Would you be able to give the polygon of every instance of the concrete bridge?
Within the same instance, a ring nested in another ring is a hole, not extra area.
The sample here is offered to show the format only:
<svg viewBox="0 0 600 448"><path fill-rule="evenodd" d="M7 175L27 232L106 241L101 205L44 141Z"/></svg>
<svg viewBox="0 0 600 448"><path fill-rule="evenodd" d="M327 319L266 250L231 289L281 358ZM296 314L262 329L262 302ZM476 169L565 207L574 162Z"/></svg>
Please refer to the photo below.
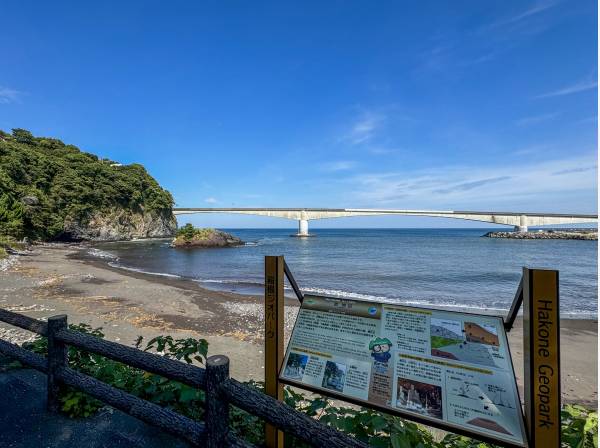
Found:
<svg viewBox="0 0 600 448"><path fill-rule="evenodd" d="M393 215L438 217L459 219L492 223L510 226L514 226L515 231L526 232L529 226L538 226L568 224L588 223L597 222L598 215L572 214L500 212L464 211L401 210L375 209L338 209L316 208L174 208L174 215L205 213L222 213L256 215L290 219L298 221L298 231L297 236L310 236L308 230L308 220L360 216Z"/></svg>

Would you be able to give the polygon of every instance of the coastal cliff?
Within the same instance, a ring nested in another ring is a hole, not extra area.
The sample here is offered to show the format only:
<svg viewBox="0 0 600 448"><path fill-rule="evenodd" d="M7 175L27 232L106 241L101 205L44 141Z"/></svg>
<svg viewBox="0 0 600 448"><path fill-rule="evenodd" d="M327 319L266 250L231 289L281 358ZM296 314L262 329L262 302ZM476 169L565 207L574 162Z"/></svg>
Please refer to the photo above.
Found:
<svg viewBox="0 0 600 448"><path fill-rule="evenodd" d="M25 129L13 129L11 135L0 130L0 235L20 239L26 237L31 240L44 241L54 240L73 241L85 240L108 241L153 237L169 237L175 234L178 225L172 212L173 198L140 164L126 165L88 153L54 138L36 137Z"/></svg>
<svg viewBox="0 0 600 448"><path fill-rule="evenodd" d="M162 213L154 211L147 212L143 211L134 212L120 208L102 212L96 212L83 221L66 220L64 226L64 230L60 238L66 240L113 241L146 238L158 238L171 237L177 229L177 223L172 213Z"/></svg>

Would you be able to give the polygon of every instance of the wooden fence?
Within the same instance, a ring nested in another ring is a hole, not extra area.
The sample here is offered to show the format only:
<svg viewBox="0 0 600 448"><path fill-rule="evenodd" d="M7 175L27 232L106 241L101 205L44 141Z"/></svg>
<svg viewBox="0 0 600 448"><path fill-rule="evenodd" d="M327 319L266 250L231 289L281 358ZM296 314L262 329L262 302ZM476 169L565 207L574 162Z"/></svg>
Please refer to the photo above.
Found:
<svg viewBox="0 0 600 448"><path fill-rule="evenodd" d="M52 316L45 322L16 313L0 309L0 321L46 336L48 340L48 353L47 358L0 339L0 353L47 374L48 395L47 400L49 410L57 411L59 407L58 396L58 385L62 384L74 387L115 408L175 435L197 446L216 447L251 447L255 446L229 433L229 406L233 405L258 417L281 430L314 446L343 447L367 447L364 443L323 424L275 399L245 385L229 377L229 359L221 354L207 358L205 369L191 365L68 329L66 315ZM205 420L200 423L178 413L142 399L68 367L68 346L76 347L205 391Z"/></svg>

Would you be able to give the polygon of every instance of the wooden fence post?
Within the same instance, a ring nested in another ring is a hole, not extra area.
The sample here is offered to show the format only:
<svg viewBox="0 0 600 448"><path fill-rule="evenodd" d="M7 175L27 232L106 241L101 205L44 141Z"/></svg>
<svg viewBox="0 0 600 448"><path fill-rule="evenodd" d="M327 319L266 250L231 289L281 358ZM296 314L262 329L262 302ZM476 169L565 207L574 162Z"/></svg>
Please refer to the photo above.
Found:
<svg viewBox="0 0 600 448"><path fill-rule="evenodd" d="M56 372L61 368L67 367L68 359L67 345L55 338L55 334L60 330L67 329L67 315L56 315L48 318L48 335L47 333L48 349L47 362L48 362L47 385L47 409L52 412L56 412L60 409L59 392L59 384L56 378Z"/></svg>
<svg viewBox="0 0 600 448"><path fill-rule="evenodd" d="M283 362L284 352L284 256L265 256L265 263L265 389L265 393L279 401L283 401L283 386L279 381L279 370ZM265 424L265 444L267 448L283 448L284 442L284 434L273 425Z"/></svg>
<svg viewBox="0 0 600 448"><path fill-rule="evenodd" d="M227 442L229 426L229 405L227 401L220 392L219 389L223 382L229 379L229 360L227 356L221 355L215 355L209 357L206 361L206 411L205 418L207 435L206 440L206 447L211 448L218 448L226 446Z"/></svg>

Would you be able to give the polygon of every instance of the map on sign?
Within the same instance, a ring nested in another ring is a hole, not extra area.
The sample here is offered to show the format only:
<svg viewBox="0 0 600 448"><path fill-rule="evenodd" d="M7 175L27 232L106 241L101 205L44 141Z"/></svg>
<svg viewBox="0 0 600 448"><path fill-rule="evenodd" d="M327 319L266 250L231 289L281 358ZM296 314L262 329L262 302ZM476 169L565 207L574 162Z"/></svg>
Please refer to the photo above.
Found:
<svg viewBox="0 0 600 448"><path fill-rule="evenodd" d="M513 445L526 446L522 413L513 368L502 318L372 302L305 295L287 350L279 378L284 382L331 395L343 397L382 409L388 410L450 430L455 429Z"/></svg>

